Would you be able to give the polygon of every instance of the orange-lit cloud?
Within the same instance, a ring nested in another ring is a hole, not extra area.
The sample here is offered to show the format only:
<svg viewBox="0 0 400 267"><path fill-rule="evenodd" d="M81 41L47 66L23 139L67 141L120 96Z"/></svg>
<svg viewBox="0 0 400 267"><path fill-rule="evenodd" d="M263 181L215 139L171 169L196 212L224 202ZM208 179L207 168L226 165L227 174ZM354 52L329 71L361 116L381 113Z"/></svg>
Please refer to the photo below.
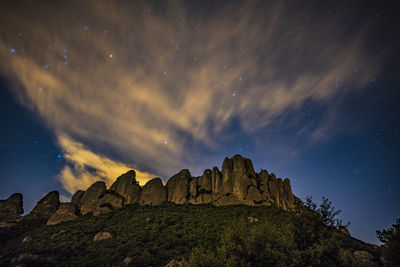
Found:
<svg viewBox="0 0 400 267"><path fill-rule="evenodd" d="M273 119L288 110L296 111L307 101L331 101L336 95L361 88L379 71L379 62L369 56L365 43L364 24L353 34L331 35L332 32L341 31L343 22L349 15L345 9L341 15L314 18L312 6L303 6L298 10L288 9L278 4L260 8L255 2L233 3L212 13L192 15L183 2L165 2L159 11L141 2L134 7L124 8L130 2L92 1L84 5L72 4L64 6L52 5L52 11L44 14L29 14L29 7L11 10L0 20L1 24L15 29L14 35L4 33L0 45L0 71L13 82L15 93L24 105L40 115L46 125L54 131L72 166L66 166L59 177L67 191L71 192L79 188L85 188L95 179L102 177L109 182L133 164L146 171L166 175L192 165L193 151L188 143L195 142L213 150L219 150L218 136L232 134L224 130L236 118L242 129L250 134L270 124ZM114 161L92 153L80 143L88 144L92 147L106 147L119 157ZM95 176L83 168L86 164L102 170ZM18 25L9 25L9 21L18 21ZM10 47L16 50L11 54ZM16 35L19 30L23 36Z"/></svg>
<svg viewBox="0 0 400 267"><path fill-rule="evenodd" d="M68 164L64 166L64 167L59 175L59 178L65 190L72 194L80 189L84 190L97 181L101 180L105 182L108 188L114 182L117 177L133 168L125 164L114 161L106 157L96 154L89 150L81 144L74 141L65 136L61 136L59 139L59 144L64 153L64 156ZM136 175L136 179L142 187L148 180L155 177L155 175L135 169Z"/></svg>

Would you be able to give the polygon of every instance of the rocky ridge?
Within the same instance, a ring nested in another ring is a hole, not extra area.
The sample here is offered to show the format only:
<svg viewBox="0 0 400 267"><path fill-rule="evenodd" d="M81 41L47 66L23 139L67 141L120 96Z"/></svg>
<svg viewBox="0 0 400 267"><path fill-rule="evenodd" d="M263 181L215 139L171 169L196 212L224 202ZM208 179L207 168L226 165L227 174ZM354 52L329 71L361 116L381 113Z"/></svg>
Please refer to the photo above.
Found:
<svg viewBox="0 0 400 267"><path fill-rule="evenodd" d="M110 212L125 205L137 203L141 205L160 205L165 202L170 202L178 204L212 204L217 206L242 204L255 206L264 205L275 205L289 211L294 211L302 202L293 195L289 179L278 178L272 173L268 173L265 169L256 174L251 160L235 154L232 158L224 158L221 171L216 167L205 170L201 176L194 178L186 168L169 178L165 187L160 178L155 178L149 181L142 187L137 183L135 170L131 170L117 178L108 190L103 181L97 181L85 191L79 190L73 195L70 203L60 203L58 192L53 190L39 201L30 214L23 217L25 219L46 219L48 224L54 224L74 219L78 216L90 213L97 215ZM15 194L8 199L0 201L0 221L18 219L22 211L22 194Z"/></svg>

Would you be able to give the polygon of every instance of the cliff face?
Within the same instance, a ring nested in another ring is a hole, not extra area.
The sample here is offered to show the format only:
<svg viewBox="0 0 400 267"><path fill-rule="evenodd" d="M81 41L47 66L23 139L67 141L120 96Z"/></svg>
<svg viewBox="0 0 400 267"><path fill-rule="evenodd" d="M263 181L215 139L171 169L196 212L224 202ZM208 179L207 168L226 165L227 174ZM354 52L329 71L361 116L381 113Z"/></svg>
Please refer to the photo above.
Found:
<svg viewBox="0 0 400 267"><path fill-rule="evenodd" d="M236 155L230 158L225 158L222 165L221 172L216 166L211 169L206 169L200 177L192 177L188 169L184 169L172 176L164 186L160 178L155 178L151 180L142 187L137 183L135 171L131 170L117 178L108 190L105 183L101 181L96 182L85 191L79 190L74 194L68 206L60 206L58 198L58 192L54 191L39 202L30 215L25 216L27 220L34 215L38 217L49 218L49 224L56 224L62 221L74 219L78 215L90 213L97 215L108 212L127 204L137 203L141 205L159 205L165 202L170 202L178 204L212 204L217 206L242 204L254 206L265 205L275 205L289 211L294 211L301 201L293 195L289 179L276 178L273 173L269 174L266 170L256 173L250 159L245 158L240 155ZM46 200L51 197L52 201ZM0 205L0 211L2 205L3 201Z"/></svg>
<svg viewBox="0 0 400 267"><path fill-rule="evenodd" d="M276 178L273 173L269 174L266 170L256 173L250 159L245 158L240 155L236 155L231 158L225 158L220 171L216 166L211 169L206 169L200 177L192 177L188 169L184 169L172 176L164 186L159 178L152 179L143 187L139 186L135 178L135 172L131 170L117 178L108 191L103 182L97 182L85 191L78 190L72 198L72 202L76 204L82 215L91 212L97 215L127 204L136 203L143 205L159 205L165 202L170 202L178 204L184 204L189 203L194 204L233 205L237 204L252 205L275 205L290 211L295 209L300 200L293 196L289 179Z"/></svg>

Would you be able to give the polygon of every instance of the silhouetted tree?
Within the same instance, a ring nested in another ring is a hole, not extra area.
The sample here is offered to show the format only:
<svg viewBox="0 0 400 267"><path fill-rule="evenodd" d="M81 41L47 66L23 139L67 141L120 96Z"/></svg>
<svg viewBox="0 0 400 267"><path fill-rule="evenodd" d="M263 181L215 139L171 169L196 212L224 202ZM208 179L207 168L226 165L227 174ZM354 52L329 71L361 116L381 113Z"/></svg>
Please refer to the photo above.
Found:
<svg viewBox="0 0 400 267"><path fill-rule="evenodd" d="M384 244L382 247L382 254L384 261L387 266L400 266L400 217L396 219L396 223L386 230L385 229L381 231L376 231L378 239Z"/></svg>
<svg viewBox="0 0 400 267"><path fill-rule="evenodd" d="M326 197L322 197L322 201L320 205L318 207L316 203L314 203L311 196L307 196L305 199L305 206L310 210L318 213L322 218L323 225L324 224L328 226L332 226L337 228L342 227L346 227L346 228L350 225L349 221L348 223L344 225L342 220L337 218L336 218L341 212L341 210L337 210L332 206L332 202L327 199Z"/></svg>

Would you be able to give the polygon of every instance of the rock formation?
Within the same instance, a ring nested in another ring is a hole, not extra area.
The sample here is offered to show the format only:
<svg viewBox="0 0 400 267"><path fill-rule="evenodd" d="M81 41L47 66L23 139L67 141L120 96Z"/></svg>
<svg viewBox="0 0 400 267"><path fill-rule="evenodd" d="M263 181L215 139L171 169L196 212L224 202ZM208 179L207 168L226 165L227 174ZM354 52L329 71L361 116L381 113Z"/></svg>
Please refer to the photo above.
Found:
<svg viewBox="0 0 400 267"><path fill-rule="evenodd" d="M163 184L160 178L154 178L146 183L143 188L141 192L139 203L142 205L159 205L167 201L167 190Z"/></svg>
<svg viewBox="0 0 400 267"><path fill-rule="evenodd" d="M96 182L88 188L81 198L79 202L80 208L80 212L83 216L84 215L90 212L94 211L97 205L97 201L105 194L106 190L106 186L104 182L103 181L99 181L97 182Z"/></svg>
<svg viewBox="0 0 400 267"><path fill-rule="evenodd" d="M93 215L97 216L98 215L110 212L117 208L123 207L124 203L124 197L123 197L116 193L112 191L110 191L110 192L106 194L92 204L91 209L89 212L93 212Z"/></svg>
<svg viewBox="0 0 400 267"><path fill-rule="evenodd" d="M136 180L136 174L134 170L131 170L126 173L118 177L116 181L114 182L110 188L110 190L115 192L124 197L126 205L127 204L129 204L138 202L140 195L141 188L138 184Z"/></svg>
<svg viewBox="0 0 400 267"><path fill-rule="evenodd" d="M110 212L124 205L138 203L142 205L160 205L166 201L178 204L184 204L189 203L193 204L234 205L240 204L249 205L275 205L286 210L295 210L297 206L301 205L301 201L293 195L289 179L278 178L272 173L268 173L265 169L256 174L251 160L235 154L232 158L224 158L221 171L216 167L204 170L203 174L198 177L192 177L188 169L184 169L170 178L165 186L160 178L155 178L149 181L141 188L137 182L135 170L131 170L118 177L108 190L103 180L96 182L85 191L79 190L72 196L71 203L64 203L60 206L58 191L51 192L41 199L29 215L25 216L26 219L35 218L48 219L47 224L55 224L73 219L78 216L90 213L97 215ZM9 219L16 220L22 212L22 194L15 194L8 199L0 201L0 220Z"/></svg>
<svg viewBox="0 0 400 267"><path fill-rule="evenodd" d="M282 180L281 178L277 178L273 173L269 174L265 169L256 174L251 160L235 154L232 158L225 158L223 163L221 173L216 166L212 170L208 169L204 171L202 176L192 178L188 170L183 170L172 177L167 183L168 197L168 201L178 204L188 203L195 204L203 204L210 203L216 205L233 205L237 204L254 205L269 205L274 204L286 210L295 210L296 198L292 193L289 179Z"/></svg>
<svg viewBox="0 0 400 267"><path fill-rule="evenodd" d="M239 155L236 155L231 158L225 158L223 163L221 172L222 174L222 186L220 190L220 194L230 195L234 196L240 200L246 199L247 191L250 186L257 186L256 175L251 161Z"/></svg>
<svg viewBox="0 0 400 267"><path fill-rule="evenodd" d="M166 185L168 193L168 201L171 202L178 204L182 204L187 203L189 194L189 183L192 178L190 173L188 169L183 169L178 173L171 177L168 181Z"/></svg>
<svg viewBox="0 0 400 267"><path fill-rule="evenodd" d="M24 219L48 219L56 212L60 205L59 195L58 191L54 191L50 192L41 199L33 209L30 214L24 216Z"/></svg>
<svg viewBox="0 0 400 267"><path fill-rule="evenodd" d="M23 212L23 198L22 194L18 193L15 193L8 198L9 199L4 200L0 200L0 221L6 222L10 222L15 221L20 218L20 217Z"/></svg>
<svg viewBox="0 0 400 267"><path fill-rule="evenodd" d="M77 192L76 191L72 197L71 202L77 204L78 206L81 202L82 198L85 193L85 191L79 190Z"/></svg>
<svg viewBox="0 0 400 267"><path fill-rule="evenodd" d="M77 205L74 203L62 203L57 210L49 219L47 222L47 225L54 225L63 222L72 220L76 218L77 218L78 212Z"/></svg>

